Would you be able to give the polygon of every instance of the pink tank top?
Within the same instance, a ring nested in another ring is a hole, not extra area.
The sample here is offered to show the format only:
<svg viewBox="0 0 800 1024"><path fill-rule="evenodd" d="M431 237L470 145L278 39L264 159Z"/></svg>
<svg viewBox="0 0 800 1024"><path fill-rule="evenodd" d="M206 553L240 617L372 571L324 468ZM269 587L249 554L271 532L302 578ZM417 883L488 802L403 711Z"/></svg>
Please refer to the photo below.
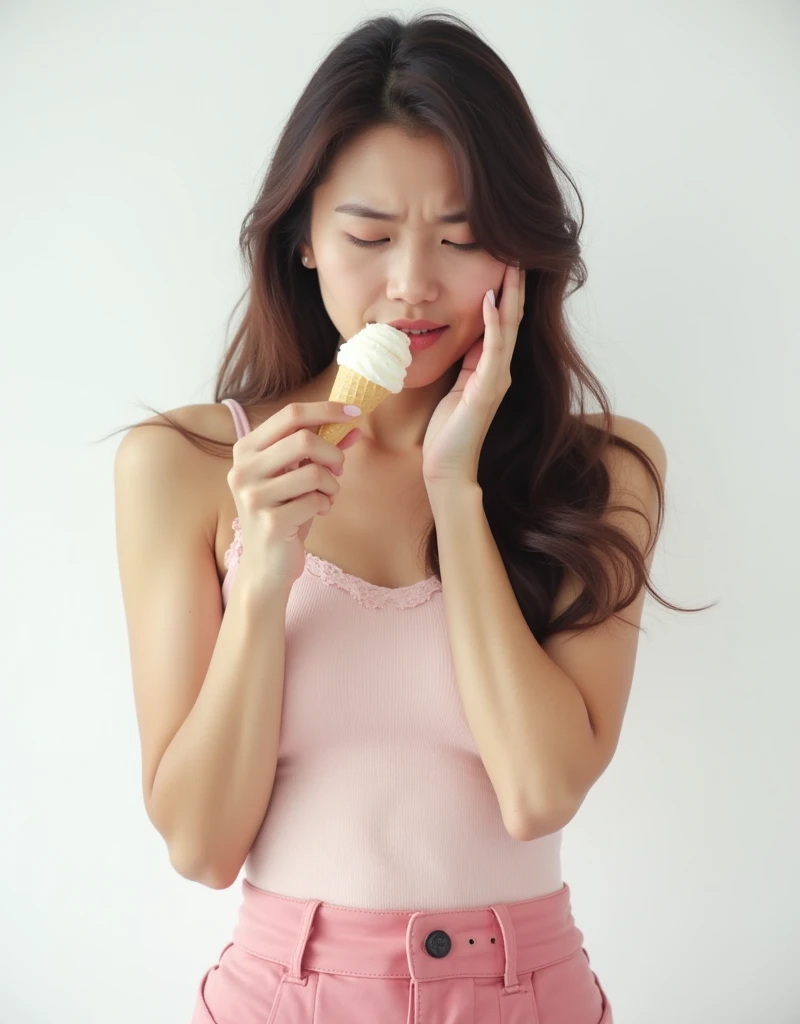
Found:
<svg viewBox="0 0 800 1024"><path fill-rule="evenodd" d="M292 588L287 605L284 691L277 770L268 810L243 868L252 885L280 895L366 909L419 910L450 909L524 900L561 889L561 832L523 843L505 830L497 799L473 739L461 702L449 647L441 582L435 577L404 588L387 588L368 583L307 552L304 571ZM233 520L234 539L226 555L222 596L226 605L242 547L238 520ZM227 398L239 438L251 430L242 406Z"/></svg>

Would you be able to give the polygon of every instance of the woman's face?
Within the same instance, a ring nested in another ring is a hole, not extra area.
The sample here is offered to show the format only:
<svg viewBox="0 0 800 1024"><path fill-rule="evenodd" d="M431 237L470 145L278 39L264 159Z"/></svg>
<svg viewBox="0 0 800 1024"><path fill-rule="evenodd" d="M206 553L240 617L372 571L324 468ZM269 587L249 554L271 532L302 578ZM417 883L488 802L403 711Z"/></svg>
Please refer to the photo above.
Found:
<svg viewBox="0 0 800 1024"><path fill-rule="evenodd" d="M484 331L482 307L484 292L493 287L498 294L506 266L479 249L458 248L475 242L468 223L439 224L439 217L463 210L463 200L454 165L443 143L434 135L413 139L397 128L381 126L358 139L338 155L327 180L316 188L312 202L311 247L301 247L301 254L309 256L307 267L316 269L325 309L345 341L371 321L386 323L399 318L428 320L449 327L432 347L413 353L404 387L420 387L439 379L478 339ZM344 204L358 204L395 216L396 220L377 219L336 210ZM358 240L377 244L360 247Z"/></svg>

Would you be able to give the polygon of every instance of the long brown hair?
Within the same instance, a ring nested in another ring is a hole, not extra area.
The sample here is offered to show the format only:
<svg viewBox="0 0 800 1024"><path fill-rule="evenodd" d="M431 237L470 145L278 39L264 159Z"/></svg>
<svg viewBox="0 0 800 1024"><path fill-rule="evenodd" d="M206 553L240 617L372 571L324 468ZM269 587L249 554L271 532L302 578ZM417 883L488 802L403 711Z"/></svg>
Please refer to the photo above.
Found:
<svg viewBox="0 0 800 1024"><path fill-rule="evenodd" d="M391 125L413 135L435 133L446 144L461 180L470 227L479 246L503 264L518 261L526 273L526 302L511 366L512 381L483 444L478 474L486 515L523 615L538 641L564 630L591 628L630 605L643 585L662 605L676 611L700 611L710 607L682 609L661 598L649 582L646 558L661 532L664 515L663 485L649 456L635 444L612 434L610 404L601 384L581 358L567 324L564 301L585 283L587 275L579 243L584 207L575 184L541 134L520 87L506 64L463 20L452 14L424 13L405 22L386 15L363 21L328 53L311 78L286 122L256 201L243 220L239 241L249 272L245 313L218 371L213 399L234 398L246 407L278 399L319 374L334 360L339 336L324 307L316 275L301 268L298 247L310 239L311 198L341 148L373 127ZM609 509L610 478L602 457L610 445L622 446L643 462L658 491L658 520L644 556L624 532L601 518ZM165 413L148 425L172 426L203 451L230 459L231 446L185 428ZM583 582L583 593L552 622L553 603L568 569ZM581 209L580 224L573 216L557 183L556 170L571 184ZM428 571L440 574L436 529L434 522L425 540ZM588 422L583 403L588 390L602 408L603 428ZM626 574L606 569L627 562Z"/></svg>

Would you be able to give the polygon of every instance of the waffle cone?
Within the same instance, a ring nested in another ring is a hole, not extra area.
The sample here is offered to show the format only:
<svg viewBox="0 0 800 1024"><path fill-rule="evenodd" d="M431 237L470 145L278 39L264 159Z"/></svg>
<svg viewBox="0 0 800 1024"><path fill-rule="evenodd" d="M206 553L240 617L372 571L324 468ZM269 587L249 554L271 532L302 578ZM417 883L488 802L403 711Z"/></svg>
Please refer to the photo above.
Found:
<svg viewBox="0 0 800 1024"><path fill-rule="evenodd" d="M372 412L392 392L345 366L339 366L328 400L345 404L351 404L360 407L363 415ZM347 423L335 423L322 425L317 434L336 445L360 422L360 416Z"/></svg>

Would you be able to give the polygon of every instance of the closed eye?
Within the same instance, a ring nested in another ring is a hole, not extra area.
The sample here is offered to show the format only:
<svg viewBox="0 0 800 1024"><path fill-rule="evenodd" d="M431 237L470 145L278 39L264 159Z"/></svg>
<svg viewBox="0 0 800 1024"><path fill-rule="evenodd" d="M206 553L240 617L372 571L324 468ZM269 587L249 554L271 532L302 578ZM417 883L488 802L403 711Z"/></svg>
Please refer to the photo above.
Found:
<svg viewBox="0 0 800 1024"><path fill-rule="evenodd" d="M347 234L344 236L353 244L362 247L372 247L380 245L387 241L386 239L373 241L364 240ZM444 244L452 245L455 248L467 251L474 251L479 249L478 243L468 243L460 244L444 240Z"/></svg>

